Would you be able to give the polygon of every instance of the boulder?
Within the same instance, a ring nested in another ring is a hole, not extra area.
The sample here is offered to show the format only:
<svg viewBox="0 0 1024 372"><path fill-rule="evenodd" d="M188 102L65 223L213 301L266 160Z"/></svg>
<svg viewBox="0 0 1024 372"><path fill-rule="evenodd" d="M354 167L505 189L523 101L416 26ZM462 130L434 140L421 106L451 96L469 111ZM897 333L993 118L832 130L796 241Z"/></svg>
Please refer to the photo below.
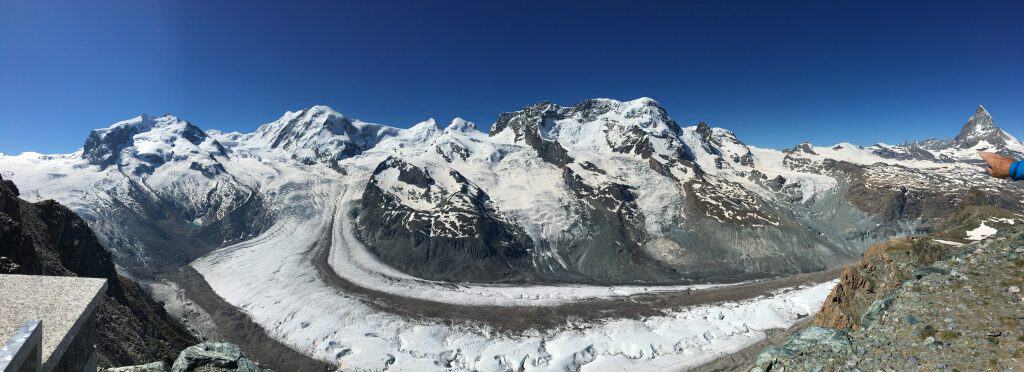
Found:
<svg viewBox="0 0 1024 372"><path fill-rule="evenodd" d="M259 367L252 361L243 356L240 349L234 344L223 342L206 342L187 348L181 352L171 368L171 372L213 371L259 372L270 371Z"/></svg>

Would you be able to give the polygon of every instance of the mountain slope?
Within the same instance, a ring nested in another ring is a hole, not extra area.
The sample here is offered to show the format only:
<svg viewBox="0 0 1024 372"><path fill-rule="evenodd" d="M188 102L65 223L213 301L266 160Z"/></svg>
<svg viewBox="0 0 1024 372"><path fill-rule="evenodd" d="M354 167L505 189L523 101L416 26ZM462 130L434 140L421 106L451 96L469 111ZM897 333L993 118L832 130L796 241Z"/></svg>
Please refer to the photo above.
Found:
<svg viewBox="0 0 1024 372"><path fill-rule="evenodd" d="M194 337L133 281L117 274L110 253L102 246L83 220L65 207L51 200L31 204L18 198L18 188L11 182L0 178L0 273L95 277L108 279L108 289L97 311L97 348L100 366L137 364L154 360L172 360L180 350L196 342Z"/></svg>

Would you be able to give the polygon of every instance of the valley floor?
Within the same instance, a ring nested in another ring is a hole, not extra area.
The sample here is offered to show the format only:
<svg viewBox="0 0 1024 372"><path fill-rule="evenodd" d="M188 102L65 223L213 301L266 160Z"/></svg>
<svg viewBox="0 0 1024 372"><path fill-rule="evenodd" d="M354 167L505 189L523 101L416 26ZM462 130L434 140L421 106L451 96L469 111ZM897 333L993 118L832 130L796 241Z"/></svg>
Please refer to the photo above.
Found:
<svg viewBox="0 0 1024 372"><path fill-rule="evenodd" d="M221 339L236 344L263 366L279 371L321 371L334 370L330 363L307 356L272 338L246 314L218 296L200 274L190 267L184 267L169 278L183 290L186 297L197 304L210 318L215 328L210 338Z"/></svg>

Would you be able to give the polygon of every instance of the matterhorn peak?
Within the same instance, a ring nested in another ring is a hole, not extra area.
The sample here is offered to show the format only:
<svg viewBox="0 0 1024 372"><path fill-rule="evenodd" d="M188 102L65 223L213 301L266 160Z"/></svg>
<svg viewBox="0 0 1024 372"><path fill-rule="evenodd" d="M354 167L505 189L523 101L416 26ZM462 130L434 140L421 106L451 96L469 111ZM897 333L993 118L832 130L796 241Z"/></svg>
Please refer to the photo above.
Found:
<svg viewBox="0 0 1024 372"><path fill-rule="evenodd" d="M964 125L959 133L953 140L953 146L960 148L970 148L977 145L980 141L986 141L988 144L997 146L1004 145L1006 134L996 126L990 114L984 107L979 105L974 114Z"/></svg>
<svg viewBox="0 0 1024 372"><path fill-rule="evenodd" d="M991 116L983 105L979 105L977 109L975 114L976 116L978 115Z"/></svg>
<svg viewBox="0 0 1024 372"><path fill-rule="evenodd" d="M996 129L994 123L990 114L983 106L979 105L975 113L971 118L968 124L974 123L976 129L981 130L989 130Z"/></svg>

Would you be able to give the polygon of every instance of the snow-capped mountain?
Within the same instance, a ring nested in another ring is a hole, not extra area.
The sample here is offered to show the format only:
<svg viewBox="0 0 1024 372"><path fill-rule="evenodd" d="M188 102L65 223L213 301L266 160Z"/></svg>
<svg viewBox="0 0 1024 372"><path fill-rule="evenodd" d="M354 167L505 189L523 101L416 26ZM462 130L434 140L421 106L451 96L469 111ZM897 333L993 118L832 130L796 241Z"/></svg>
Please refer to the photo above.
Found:
<svg viewBox="0 0 1024 372"><path fill-rule="evenodd" d="M433 119L402 129L351 119L324 105L288 113L248 134L207 131L172 116L142 116L93 131L80 151L63 155L0 155L0 172L20 185L26 198L53 198L76 209L97 231L122 267L136 276L171 270L220 246L249 239L282 221L305 218L338 208L349 208L358 237L381 262L419 278L452 281L517 282L677 283L698 280L732 280L822 269L846 261L872 243L890 236L924 231L959 206L980 203L1021 210L1024 190L1015 184L989 178L971 161L980 148L1024 156L1022 143L995 126L988 112L981 107L956 138L864 147L845 143L823 147L805 143L783 151L747 146L735 133L706 123L682 127L652 98L627 101L592 99L567 108L546 101L499 115L487 134L459 118L442 128Z"/></svg>
<svg viewBox="0 0 1024 372"><path fill-rule="evenodd" d="M194 125L170 115L155 117L141 116L91 131L82 149L72 154L50 155L27 153L16 156L3 156L2 172L26 182L25 197L36 199L55 199L64 201L87 221L113 253L117 263L132 274L148 277L173 269L225 243L249 236L261 230L266 219L263 215L259 181L236 177L238 163L221 143Z"/></svg>
<svg viewBox="0 0 1024 372"><path fill-rule="evenodd" d="M229 140L233 145L245 150L279 155L308 164L316 162L332 164L342 159L354 156L374 146L383 138L398 134L399 130L391 127L354 120L346 117L327 106L315 106L296 112L287 112L276 121L262 125L253 133L242 135L233 132Z"/></svg>
<svg viewBox="0 0 1024 372"><path fill-rule="evenodd" d="M227 152L221 144L194 125L170 115L155 118L147 115L116 123L107 128L92 130L83 147L82 157L91 163L104 168L108 166L131 167L130 171L136 174L152 174L154 169L170 162L181 162L187 159L196 163L195 168L212 176L224 168L218 164L218 158L227 158Z"/></svg>

